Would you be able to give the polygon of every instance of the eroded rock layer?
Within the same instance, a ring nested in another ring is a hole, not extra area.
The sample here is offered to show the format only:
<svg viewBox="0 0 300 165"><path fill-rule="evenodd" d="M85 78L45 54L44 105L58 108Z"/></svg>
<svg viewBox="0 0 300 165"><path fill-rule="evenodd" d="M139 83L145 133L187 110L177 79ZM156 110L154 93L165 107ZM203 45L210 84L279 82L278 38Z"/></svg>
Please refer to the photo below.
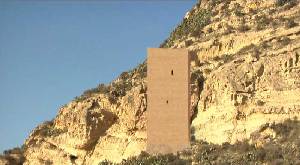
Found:
<svg viewBox="0 0 300 165"><path fill-rule="evenodd" d="M280 123L287 119L300 117L300 10L299 1L295 0L203 0L195 5L185 16L184 20L171 34L161 47L186 48L192 53L193 57L191 68L192 107L191 111L193 140L202 140L218 144L226 142L232 143L253 137L264 125ZM25 142L23 149L26 164L97 164L104 160L119 162L123 159L136 155L145 150L146 142L146 69L146 62L131 71L122 73L118 78L108 85L100 85L96 88L87 91L81 96L61 108L53 121L43 123L34 130ZM271 126L262 133L273 137L273 132ZM0 157L0 161L5 162L5 158Z"/></svg>

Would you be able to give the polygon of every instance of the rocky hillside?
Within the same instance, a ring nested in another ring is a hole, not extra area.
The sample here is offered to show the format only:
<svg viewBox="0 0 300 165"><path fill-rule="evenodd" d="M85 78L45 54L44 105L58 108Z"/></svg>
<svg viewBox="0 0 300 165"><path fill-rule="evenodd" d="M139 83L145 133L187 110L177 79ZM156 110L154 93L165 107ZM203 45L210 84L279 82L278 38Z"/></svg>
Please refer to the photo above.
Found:
<svg viewBox="0 0 300 165"><path fill-rule="evenodd" d="M298 0L201 0L185 16L183 20L160 46L166 48L187 48L191 53L193 57L191 64L192 110L192 134L193 146L191 150L184 154L180 158L172 156L150 157L144 154L139 157L135 157L145 150L146 142L146 93L147 89L146 78L146 61L129 72L122 73L118 78L108 85L101 84L96 88L88 90L60 109L55 119L44 123L35 128L25 142L24 146L17 153L8 151L0 159L0 164L11 164L23 162L27 164L81 164L96 165L106 160L112 162L121 162L126 158L128 164L135 164L139 161L146 162L159 162L156 164L179 163L188 164L192 162L196 164L204 164L210 162L214 164L220 164L219 160L232 160L231 164L245 163L237 160L247 160L247 154L261 149L268 153L272 151L268 146L273 146L291 148L300 147L298 141L289 142L293 137L298 136L293 130L298 130L297 120L291 123L296 126L290 126L279 127L280 124L300 116L300 5ZM271 159L285 162L288 158L284 154L290 155L299 160L299 149L292 152L280 153L273 157L269 158L265 156L249 160L256 162L268 162L272 164ZM246 150L236 150L239 144L246 145ZM289 129L289 134L283 134L281 129ZM284 139L282 143L279 138ZM182 159L185 154L187 158Z"/></svg>

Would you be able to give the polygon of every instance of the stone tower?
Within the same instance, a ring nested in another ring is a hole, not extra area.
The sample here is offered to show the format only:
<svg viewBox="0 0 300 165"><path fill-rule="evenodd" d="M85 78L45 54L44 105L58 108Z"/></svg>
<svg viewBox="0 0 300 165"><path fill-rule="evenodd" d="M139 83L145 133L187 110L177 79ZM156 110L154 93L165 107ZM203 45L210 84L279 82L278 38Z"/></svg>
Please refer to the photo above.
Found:
<svg viewBox="0 0 300 165"><path fill-rule="evenodd" d="M152 153L173 153L184 149L190 147L190 119L189 115L190 103L190 61L188 51L184 49L148 48L147 71L147 83L148 83L147 100L147 152Z"/></svg>

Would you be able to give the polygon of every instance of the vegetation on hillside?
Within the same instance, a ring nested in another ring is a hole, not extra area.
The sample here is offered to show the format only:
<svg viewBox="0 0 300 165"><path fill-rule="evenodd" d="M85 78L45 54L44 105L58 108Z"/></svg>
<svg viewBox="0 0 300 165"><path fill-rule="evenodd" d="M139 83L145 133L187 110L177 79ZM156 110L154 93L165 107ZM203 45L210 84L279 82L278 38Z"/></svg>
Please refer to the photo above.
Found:
<svg viewBox="0 0 300 165"><path fill-rule="evenodd" d="M5 150L3 153L3 155L0 155L0 159L4 159L8 161L9 164L16 165L22 165L25 160L24 155L23 157L23 152L24 152L23 148L22 148L17 147L9 150Z"/></svg>
<svg viewBox="0 0 300 165"><path fill-rule="evenodd" d="M295 5L297 2L297 0L276 0L276 5L278 6L291 5Z"/></svg>
<svg viewBox="0 0 300 165"><path fill-rule="evenodd" d="M108 97L110 102L112 103L116 103L116 100L120 97L121 97L125 96L127 91L129 91L132 87L136 85L137 82L133 82L133 79L137 79L141 80L145 78L147 73L147 67L145 63L145 62L130 71L121 73L121 74L116 80L111 83L106 85L101 83L95 88L89 89L85 91L84 91L82 95L78 97L75 97L74 101L81 101L86 99L96 94L106 94Z"/></svg>
<svg viewBox="0 0 300 165"><path fill-rule="evenodd" d="M277 124L270 124L263 127L258 131L261 132L269 128L275 131L277 137L273 138L269 136L263 138L266 142L261 146L254 145L262 141L262 139L256 139L257 135L253 134L251 139L253 144L249 144L249 141L238 142L232 145L228 143L225 143L221 145L211 144L206 142L200 141L192 143L192 149L175 154L157 155L152 156L144 152L138 156L129 158L118 164L119 165L184 165L194 163L203 165L220 164L226 165L255 164L264 164L262 163L271 164L300 164L300 122L296 120L287 120L283 123ZM115 164L107 161L102 162L98 165L110 165Z"/></svg>
<svg viewBox="0 0 300 165"><path fill-rule="evenodd" d="M171 32L170 37L163 42L160 46L160 47L165 48L171 47L174 43L175 40L178 40L183 38L186 37L191 34L194 35L197 33L201 32L201 29L208 24L209 24L211 15L210 11L205 9L201 9L198 11L196 11L196 13L191 15L190 17L185 19Z"/></svg>
<svg viewBox="0 0 300 165"><path fill-rule="evenodd" d="M202 141L193 141L191 149L174 154L160 155L153 155L143 152L139 155L122 161L119 165L163 165L167 164L171 165L190 164L194 163L199 164L265 164L300 164L300 122L296 120L288 120L283 123L265 125L248 140L234 144L225 143L221 145L212 144ZM189 17L184 19L171 33L168 39L166 39L159 47L166 48L172 47L177 41L183 41L189 37L194 36L201 36L205 32L202 31L205 26L213 22L212 17L216 13L210 9L221 3L226 3L223 7L225 14L232 14L238 17L241 23L236 28L231 25L224 25L229 27L227 33L238 32L244 32L252 30L260 31L270 27L275 28L281 24L285 24L284 28L291 28L298 25L293 18L286 18L284 17L273 19L270 13L256 14L251 25L242 18L248 15L241 9L241 6L237 5L232 9L228 10L230 0L210 0L208 9L203 9L191 10ZM109 84L100 84L95 88L84 91L82 95L75 98L75 101L81 101L99 94L106 95L111 103L116 103L118 99L126 95L128 91L132 89L146 77L147 71L146 61L129 72L124 72L115 80ZM191 75L191 84L196 84L197 88L201 91L203 87L204 78L203 73L208 73L213 70L209 68L205 68L203 72L199 70L194 71ZM49 122L45 122L39 133L46 137L53 136L57 136L67 130L55 129L52 121ZM270 47L275 43L267 42L263 42L263 45L256 45L252 44L241 49L240 52L247 52L254 51L249 54L259 54L257 52L263 52L266 47ZM11 150L5 151L4 155L0 156L16 164L19 160L14 159L14 154L18 154L22 155L24 148L17 148ZM276 0L275 6L278 10L287 9L297 4L297 0ZM214 61L218 61L224 63L234 60L233 56L229 54L221 54L212 58ZM276 136L268 136L261 138L260 133L269 128L274 131ZM291 40L289 37L283 37L278 41L284 46L290 44ZM106 165L115 164L108 161L103 161L98 165ZM261 107L266 103L259 100L256 104ZM188 39L186 46L192 45L194 41ZM132 103L133 98L129 97L130 102ZM197 113L197 106L193 112ZM20 161L24 161L24 157L21 157ZM221 43L216 42L216 46ZM146 89L141 92L145 93ZM219 25L222 29L223 25ZM273 10L268 11L273 13ZM208 30L213 32L213 29ZM201 4L199 2L196 6Z"/></svg>

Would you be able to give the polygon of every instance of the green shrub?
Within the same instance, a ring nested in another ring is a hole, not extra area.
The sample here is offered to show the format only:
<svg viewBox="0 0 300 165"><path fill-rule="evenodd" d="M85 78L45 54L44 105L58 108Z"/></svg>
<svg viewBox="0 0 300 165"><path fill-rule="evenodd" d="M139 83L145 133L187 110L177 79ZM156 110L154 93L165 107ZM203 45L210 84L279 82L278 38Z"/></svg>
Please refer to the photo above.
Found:
<svg viewBox="0 0 300 165"><path fill-rule="evenodd" d="M91 96L93 94L100 93L105 94L103 93L108 93L109 91L109 87L104 84L100 83L102 84L100 84L95 88L94 88L84 91L83 95L87 96Z"/></svg>
<svg viewBox="0 0 300 165"><path fill-rule="evenodd" d="M283 37L279 40L277 41L283 46L284 46L288 45L291 41L291 39L290 38L285 36L286 37Z"/></svg>
<svg viewBox="0 0 300 165"><path fill-rule="evenodd" d="M113 163L107 160L105 160L101 162L97 165L113 165Z"/></svg>
<svg viewBox="0 0 300 165"><path fill-rule="evenodd" d="M130 76L128 72L122 72L120 76L119 76L121 80L124 80L129 79L129 75Z"/></svg>
<svg viewBox="0 0 300 165"><path fill-rule="evenodd" d="M245 32L251 29L250 28L250 27L244 24L241 24L238 28L237 30L240 32Z"/></svg>
<svg viewBox="0 0 300 165"><path fill-rule="evenodd" d="M298 25L293 19L289 19L285 24L286 29L287 28L291 28L294 27Z"/></svg>
<svg viewBox="0 0 300 165"><path fill-rule="evenodd" d="M102 84L99 84L96 88L92 88L85 91L83 93L81 96L77 96L74 98L74 102L75 101L79 102L84 100L90 97L95 94L105 94L109 93L110 89L110 86L108 86L104 84L100 83Z"/></svg>
<svg viewBox="0 0 300 165"><path fill-rule="evenodd" d="M276 0L275 4L277 5L275 6L283 6L287 4L296 4L296 1L294 0Z"/></svg>
<svg viewBox="0 0 300 165"><path fill-rule="evenodd" d="M267 128L273 129L281 140L276 139L272 139L261 147L257 148L252 144L247 141L238 142L234 144L224 143L221 145L213 144L202 141L196 141L192 143L192 150L189 150L180 152L176 155L172 154L160 155L150 155L144 151L138 156L132 157L119 163L118 165L178 165L195 164L207 165L211 164L226 165L255 164L295 164L299 163L300 151L300 122L296 120L286 120L285 122L278 124L266 124L261 131L265 130ZM112 165L112 162L104 161L98 165ZM182 157L186 157L183 160Z"/></svg>
<svg viewBox="0 0 300 165"><path fill-rule="evenodd" d="M136 71L138 74L138 78L142 79L146 77L147 75L147 66L146 61L144 62L137 67Z"/></svg>
<svg viewBox="0 0 300 165"><path fill-rule="evenodd" d="M268 19L266 15L260 15L262 16L258 16L255 18L256 22L256 30L261 30L268 26L270 23L271 22L270 19Z"/></svg>
<svg viewBox="0 0 300 165"><path fill-rule="evenodd" d="M57 136L63 133L67 132L67 130L59 129L54 127L54 125L53 121L47 121L43 123L43 126L40 131L40 134L44 136Z"/></svg>
<svg viewBox="0 0 300 165"><path fill-rule="evenodd" d="M210 11L203 9L201 9L195 13L191 14L191 15L188 19L184 19L176 28L171 34L170 37L161 44L161 47L171 47L176 39L177 40L184 38L190 34L197 34L202 30L204 26L208 25L210 23L211 13Z"/></svg>
<svg viewBox="0 0 300 165"><path fill-rule="evenodd" d="M108 98L109 102L112 104L116 104L117 102L117 98L114 96L110 94L109 93Z"/></svg>
<svg viewBox="0 0 300 165"><path fill-rule="evenodd" d="M233 58L233 56L228 54L224 54L222 55L213 57L212 59L215 61L222 61L226 63L232 60Z"/></svg>
<svg viewBox="0 0 300 165"><path fill-rule="evenodd" d="M6 155L11 154L22 154L23 152L22 148L16 147L15 148L7 150L5 150L2 152Z"/></svg>
<svg viewBox="0 0 300 165"><path fill-rule="evenodd" d="M256 105L261 106L262 106L266 103L260 100L257 100Z"/></svg>
<svg viewBox="0 0 300 165"><path fill-rule="evenodd" d="M213 0L209 1L210 4L208 5L212 8L213 8L217 6L219 4L225 0Z"/></svg>
<svg viewBox="0 0 300 165"><path fill-rule="evenodd" d="M181 159L177 156L173 154L159 155L152 155L152 156L145 152L143 152L138 156L132 157L126 160L124 160L119 164L122 165L167 165L165 164L174 165L184 165L188 164L188 161Z"/></svg>
<svg viewBox="0 0 300 165"><path fill-rule="evenodd" d="M241 17L245 15L246 14L242 12L242 7L238 4L236 4L233 9L234 14L237 16Z"/></svg>
<svg viewBox="0 0 300 165"><path fill-rule="evenodd" d="M82 95L74 98L74 102L75 101L79 102L91 97L95 94L105 94L109 97L108 98L111 103L116 103L119 97L122 97L126 95L127 91L131 90L132 88L132 78L133 74L136 74L136 78L138 79L142 79L146 77L147 69L146 62L144 62L134 69L128 72L125 72L121 73L117 80L112 83L108 85L103 84L99 84L96 88L94 88L84 91Z"/></svg>

